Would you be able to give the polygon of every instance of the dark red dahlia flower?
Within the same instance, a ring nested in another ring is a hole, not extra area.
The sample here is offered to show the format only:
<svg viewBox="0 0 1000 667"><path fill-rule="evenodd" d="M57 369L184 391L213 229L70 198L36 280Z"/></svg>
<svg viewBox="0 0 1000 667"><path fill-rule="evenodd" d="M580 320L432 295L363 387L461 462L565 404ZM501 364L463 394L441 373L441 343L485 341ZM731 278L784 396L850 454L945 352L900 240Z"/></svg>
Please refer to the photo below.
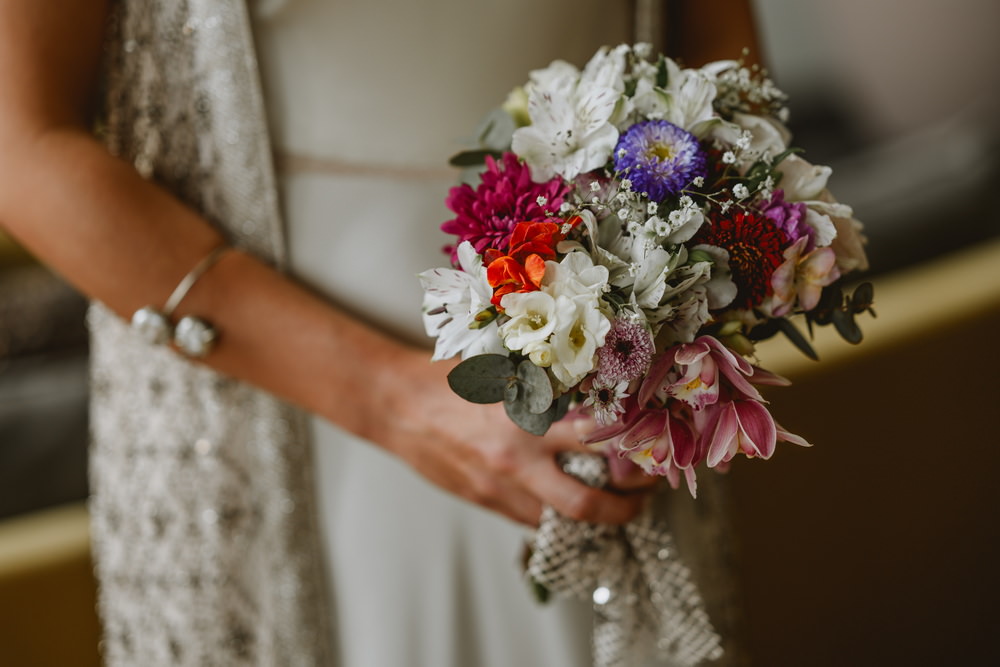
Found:
<svg viewBox="0 0 1000 667"><path fill-rule="evenodd" d="M741 309L749 309L759 305L772 290L771 279L774 272L784 261L782 251L786 244L784 233L769 220L762 216L740 211L723 218L713 216L710 225L704 225L693 241L723 248L729 252L729 265L737 290L737 295L730 307Z"/></svg>

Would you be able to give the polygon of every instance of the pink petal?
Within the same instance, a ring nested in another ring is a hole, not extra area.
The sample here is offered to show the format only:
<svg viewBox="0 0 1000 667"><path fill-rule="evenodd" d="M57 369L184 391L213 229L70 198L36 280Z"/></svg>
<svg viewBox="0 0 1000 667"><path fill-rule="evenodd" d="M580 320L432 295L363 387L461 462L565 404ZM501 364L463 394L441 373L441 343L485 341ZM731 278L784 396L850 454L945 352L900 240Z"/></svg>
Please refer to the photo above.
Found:
<svg viewBox="0 0 1000 667"><path fill-rule="evenodd" d="M779 424L775 423L777 440L787 442L801 446L810 447L813 445L803 438L786 430Z"/></svg>
<svg viewBox="0 0 1000 667"><path fill-rule="evenodd" d="M664 429L667 415L665 411L650 411L641 417L637 423L623 436L619 445L623 451L630 451L638 448L661 435Z"/></svg>
<svg viewBox="0 0 1000 667"><path fill-rule="evenodd" d="M740 436L740 448L749 456L758 456L765 459L770 458L774 451L776 443L776 427L772 416L762 404L754 401L733 401L733 407L739 421Z"/></svg>
<svg viewBox="0 0 1000 667"><path fill-rule="evenodd" d="M684 469L684 473L687 485L692 498L697 498L697 488L696 475L694 467L689 467Z"/></svg>
<svg viewBox="0 0 1000 667"><path fill-rule="evenodd" d="M707 466L713 467L726 460L732 458L734 451L732 446L738 434L739 422L732 401L721 405L717 404L716 410L717 414L714 422L710 428L711 434L707 442Z"/></svg>
<svg viewBox="0 0 1000 667"><path fill-rule="evenodd" d="M660 388L666 376L674 366L675 357L678 348L674 347L664 353L652 363L644 381L643 382L638 393L638 398L640 406L646 406Z"/></svg>
<svg viewBox="0 0 1000 667"><path fill-rule="evenodd" d="M675 362L680 364L689 366L695 364L710 352L709 346L705 344L705 339L714 340L707 336L703 336L693 342L694 343L680 345L676 354Z"/></svg>
<svg viewBox="0 0 1000 667"><path fill-rule="evenodd" d="M670 440L673 456L673 460L678 467L685 468L692 466L695 461L698 450L693 432L688 424L677 418L671 417L664 432Z"/></svg>
<svg viewBox="0 0 1000 667"><path fill-rule="evenodd" d="M776 386L787 386L791 385L791 381L781 376L766 370L760 367L753 366L753 373L749 379L753 384Z"/></svg>
<svg viewBox="0 0 1000 667"><path fill-rule="evenodd" d="M671 487L676 490L679 486L679 470L675 466L669 465L663 470L663 475L668 481Z"/></svg>

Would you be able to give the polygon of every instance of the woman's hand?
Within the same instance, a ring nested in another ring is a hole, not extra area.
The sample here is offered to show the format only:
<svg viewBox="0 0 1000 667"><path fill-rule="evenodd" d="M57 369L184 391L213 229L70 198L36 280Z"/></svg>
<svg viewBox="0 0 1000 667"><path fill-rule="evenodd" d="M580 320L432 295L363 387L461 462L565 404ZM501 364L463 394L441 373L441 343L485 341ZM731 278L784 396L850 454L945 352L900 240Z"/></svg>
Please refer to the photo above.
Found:
<svg viewBox="0 0 1000 667"><path fill-rule="evenodd" d="M564 473L555 460L560 452L587 452L571 423L556 422L543 438L525 433L507 417L501 405L480 405L465 401L450 390L446 377L453 363L430 363L427 352L407 350L387 368L375 370L373 389L384 397L368 420L372 431L367 436L398 456L432 482L454 494L529 525L537 525L543 504L551 505L563 515L577 520L604 523L624 523L640 511L645 495L634 490L647 488L653 480L627 475L618 479L630 493L616 493L592 488Z"/></svg>

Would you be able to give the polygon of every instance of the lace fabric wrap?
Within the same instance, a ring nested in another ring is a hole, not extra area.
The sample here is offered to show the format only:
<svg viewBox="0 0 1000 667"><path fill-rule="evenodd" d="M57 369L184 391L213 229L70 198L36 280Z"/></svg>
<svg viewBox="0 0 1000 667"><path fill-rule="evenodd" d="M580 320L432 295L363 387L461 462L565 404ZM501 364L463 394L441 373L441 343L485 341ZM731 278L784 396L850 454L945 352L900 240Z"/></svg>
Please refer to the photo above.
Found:
<svg viewBox="0 0 1000 667"><path fill-rule="evenodd" d="M88 319L92 334L91 509L100 611L104 625L103 654L108 665L328 665L331 658L308 437L302 415L269 395L188 362L167 349L148 346L104 306L93 303ZM106 50L106 113L104 131L109 149L215 222L231 240L280 266L285 252L263 106L248 17L244 0L121 0L113 10Z"/></svg>
<svg viewBox="0 0 1000 667"><path fill-rule="evenodd" d="M563 517L547 506L534 537L527 565L528 577L553 593L594 600L593 654L595 667L628 667L644 664L652 658L680 667L717 659L724 655L721 640L710 621L692 574L679 557L675 542L653 507L649 507L634 520L622 527L578 522ZM607 465L602 457L574 453L563 460L563 470L591 486L602 487L608 483Z"/></svg>

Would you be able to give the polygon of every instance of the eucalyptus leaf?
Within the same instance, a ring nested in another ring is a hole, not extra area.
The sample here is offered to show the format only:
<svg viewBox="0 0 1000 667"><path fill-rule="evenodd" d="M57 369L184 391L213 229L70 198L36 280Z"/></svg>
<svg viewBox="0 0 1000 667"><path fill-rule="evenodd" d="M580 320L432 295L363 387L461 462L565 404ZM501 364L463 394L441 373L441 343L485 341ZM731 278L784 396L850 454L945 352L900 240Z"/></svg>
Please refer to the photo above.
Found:
<svg viewBox="0 0 1000 667"><path fill-rule="evenodd" d="M844 340L856 345L862 341L863 335L855 320L853 313L843 310L835 310L832 315L832 321L836 329Z"/></svg>
<svg viewBox="0 0 1000 667"><path fill-rule="evenodd" d="M874 299L874 290L871 282L866 282L857 286L850 298L850 304L852 312L859 313L869 309L873 303Z"/></svg>
<svg viewBox="0 0 1000 667"><path fill-rule="evenodd" d="M552 406L551 409L553 413L553 422L561 420L568 412L571 402L572 397L567 393L559 397Z"/></svg>
<svg viewBox="0 0 1000 667"><path fill-rule="evenodd" d="M501 152L488 149L478 149L476 150L462 151L452 156L448 161L451 166L464 168L471 167L477 167L484 164L487 156L491 156L498 160L501 156Z"/></svg>
<svg viewBox="0 0 1000 667"><path fill-rule="evenodd" d="M554 420L554 410L550 409L540 414L534 413L529 410L525 401L521 400L511 402L504 401L504 406L508 416L514 423L524 430L535 435L544 435Z"/></svg>
<svg viewBox="0 0 1000 667"><path fill-rule="evenodd" d="M466 400L476 403L495 403L504 400L507 388L515 377L516 368L514 362L504 355L485 354L471 357L458 364L448 375L449 385L455 393Z"/></svg>
<svg viewBox="0 0 1000 667"><path fill-rule="evenodd" d="M790 321L785 318L777 318L776 320L779 330L801 351L809 358L818 361L818 355L803 335Z"/></svg>
<svg viewBox="0 0 1000 667"><path fill-rule="evenodd" d="M506 403L513 403L518 401L521 394L519 382L513 380L508 382L508 384L504 391L504 395L502 400Z"/></svg>
<svg viewBox="0 0 1000 667"><path fill-rule="evenodd" d="M529 360L524 360L518 365L516 373L518 380L518 399L524 402L531 413L540 414L548 410L552 403L553 397L552 385L545 370L537 366Z"/></svg>
<svg viewBox="0 0 1000 667"><path fill-rule="evenodd" d="M746 336L752 341L760 341L768 339L777 334L779 330L778 319L769 319L764 322L750 329Z"/></svg>

